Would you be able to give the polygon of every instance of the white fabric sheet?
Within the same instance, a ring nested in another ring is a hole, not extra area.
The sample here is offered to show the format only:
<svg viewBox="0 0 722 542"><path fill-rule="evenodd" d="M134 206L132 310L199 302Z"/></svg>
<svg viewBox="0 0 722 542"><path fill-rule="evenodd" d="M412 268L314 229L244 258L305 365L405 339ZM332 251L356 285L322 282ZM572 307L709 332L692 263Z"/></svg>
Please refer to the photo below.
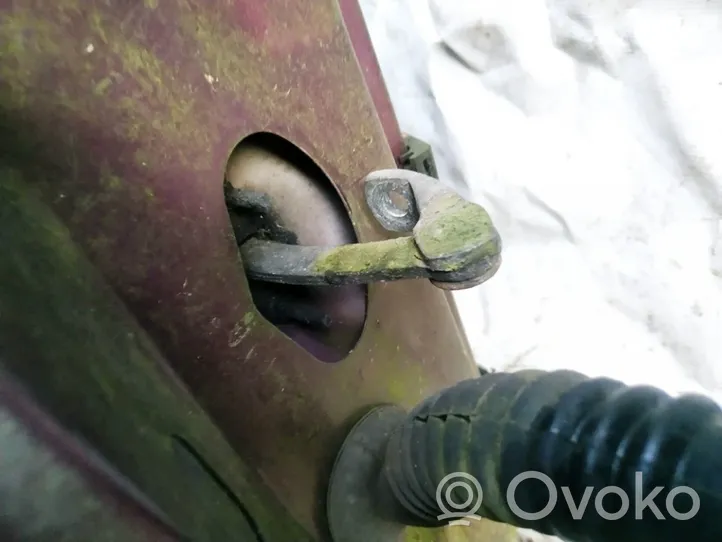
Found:
<svg viewBox="0 0 722 542"><path fill-rule="evenodd" d="M593 376L608 375L630 383L650 383L674 393L694 391L722 397L722 0L547 0L362 0L362 7L402 128L433 145L441 174L462 187L489 210L504 240L504 261L498 274L483 286L458 294L458 302L478 363L498 370L571 368Z"/></svg>

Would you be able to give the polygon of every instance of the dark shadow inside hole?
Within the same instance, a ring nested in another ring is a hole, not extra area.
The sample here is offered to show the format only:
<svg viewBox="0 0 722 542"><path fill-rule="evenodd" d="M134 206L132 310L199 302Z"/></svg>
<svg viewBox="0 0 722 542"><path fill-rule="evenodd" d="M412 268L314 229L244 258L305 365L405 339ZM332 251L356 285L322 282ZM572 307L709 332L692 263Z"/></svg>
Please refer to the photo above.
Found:
<svg viewBox="0 0 722 542"><path fill-rule="evenodd" d="M226 200L237 241L241 244L251 237L263 238L291 244L335 246L357 242L356 236L346 208L330 180L316 163L300 149L285 139L269 133L251 135L239 144L230 157L226 174ZM366 288L362 286L309 287L278 284L250 280L249 284L255 305L262 315L299 345L323 362L336 362L347 356L361 336L366 313Z"/></svg>

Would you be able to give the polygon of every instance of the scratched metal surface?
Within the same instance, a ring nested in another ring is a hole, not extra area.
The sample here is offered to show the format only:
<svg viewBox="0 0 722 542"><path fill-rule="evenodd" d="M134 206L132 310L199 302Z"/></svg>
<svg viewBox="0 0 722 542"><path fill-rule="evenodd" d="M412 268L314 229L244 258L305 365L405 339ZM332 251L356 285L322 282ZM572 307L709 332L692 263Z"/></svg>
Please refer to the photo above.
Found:
<svg viewBox="0 0 722 542"><path fill-rule="evenodd" d="M389 401L409 406L442 387L477 374L448 295L423 281L371 286L366 327L358 345L346 360L333 365L319 363L260 317L252 305L223 200L222 183L227 156L244 135L269 130L296 143L326 171L346 203L360 242L386 237L364 205L360 179L370 171L395 165L334 0L201 1L0 0L0 134L3 162L30 181L65 222L78 243L147 330L180 377L221 428L236 451L251 465L288 509L309 531L324 532L323 497L332 461L346 430L369 405Z"/></svg>

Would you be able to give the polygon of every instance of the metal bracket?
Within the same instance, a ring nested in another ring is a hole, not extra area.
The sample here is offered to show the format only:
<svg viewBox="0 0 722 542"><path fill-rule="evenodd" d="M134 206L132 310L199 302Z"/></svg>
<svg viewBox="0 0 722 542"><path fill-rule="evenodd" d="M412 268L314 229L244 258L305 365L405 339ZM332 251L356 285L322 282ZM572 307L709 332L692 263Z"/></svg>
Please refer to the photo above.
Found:
<svg viewBox="0 0 722 542"><path fill-rule="evenodd" d="M463 289L481 284L493 276L501 264L501 239L484 208L466 200L451 188L424 174L401 169L377 171L365 178L365 194L367 203L374 216L385 229L395 232L408 232L413 235L380 241L345 245L337 247L302 246L252 238L241 245L243 260L249 278L262 281L301 285L344 285L427 277L435 285L443 289Z"/></svg>

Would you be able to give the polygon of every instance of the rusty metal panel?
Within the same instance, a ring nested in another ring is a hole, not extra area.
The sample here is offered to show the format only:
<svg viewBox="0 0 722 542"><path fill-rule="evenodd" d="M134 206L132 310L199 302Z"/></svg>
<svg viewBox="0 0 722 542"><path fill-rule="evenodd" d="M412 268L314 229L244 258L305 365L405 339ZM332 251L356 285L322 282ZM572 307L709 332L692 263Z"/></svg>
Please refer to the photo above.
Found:
<svg viewBox="0 0 722 542"><path fill-rule="evenodd" d="M261 130L276 133L300 147L327 173L346 204L360 242L388 237L365 206L360 180L370 171L394 166L394 160L344 25L339 7L334 0L117 1L37 0L0 0L0 134L3 163L30 182L68 227L72 235L154 340L171 366L224 433L238 454L255 470L296 519L312 533L324 533L323 500L330 468L346 431L368 406L388 401L409 407L433 392L477 373L449 295L420 280L369 287L367 320L362 337L349 357L337 364L321 364L266 322L253 307L225 206L222 185L227 158L241 138Z"/></svg>

